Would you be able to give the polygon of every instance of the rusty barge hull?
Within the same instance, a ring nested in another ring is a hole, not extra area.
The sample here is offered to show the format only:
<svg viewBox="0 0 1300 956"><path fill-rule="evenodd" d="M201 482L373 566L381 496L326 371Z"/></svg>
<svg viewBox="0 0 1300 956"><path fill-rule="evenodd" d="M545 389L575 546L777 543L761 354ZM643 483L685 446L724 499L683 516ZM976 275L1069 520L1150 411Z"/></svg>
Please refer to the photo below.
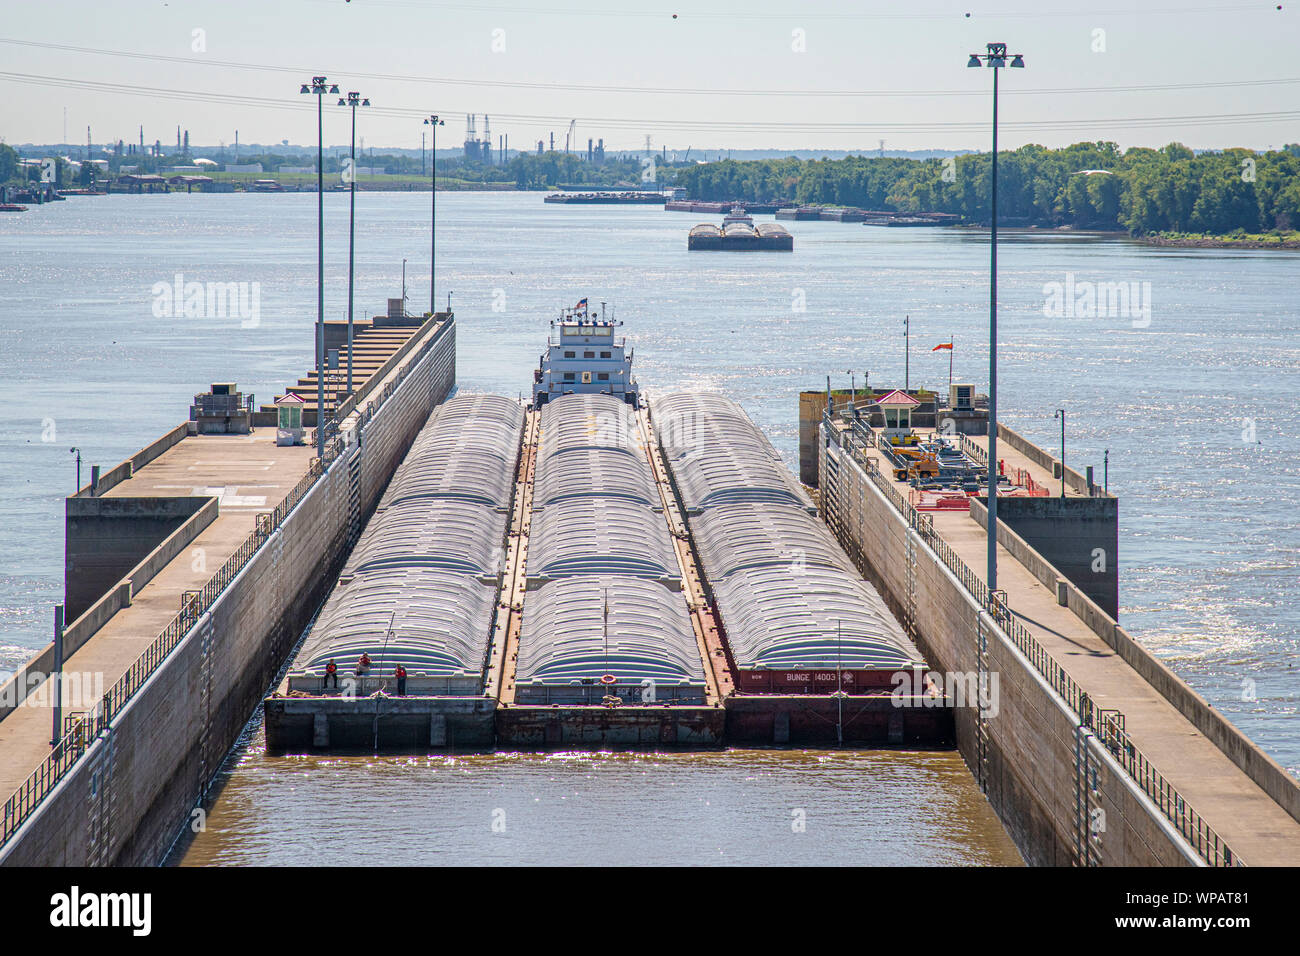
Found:
<svg viewBox="0 0 1300 956"><path fill-rule="evenodd" d="M269 697L264 704L267 749L276 754L336 751L384 753L429 752L479 752L564 749L711 750L729 746L816 746L841 744L858 749L881 747L946 750L955 744L953 711L945 701L929 697L906 697L882 693L870 695L731 695L719 706L638 705L608 706L557 705L541 706L503 704L489 697Z"/></svg>
<svg viewBox="0 0 1300 956"><path fill-rule="evenodd" d="M502 707L497 713L498 747L511 750L541 750L560 749L705 750L723 747L725 739L725 713L720 707L660 706L603 707L527 706Z"/></svg>
<svg viewBox="0 0 1300 956"><path fill-rule="evenodd" d="M820 695L794 695L734 696L726 702L728 743L742 746L817 746L842 744L857 749L896 747L916 749L948 749L955 745L954 711L942 701L926 697L897 698L887 694L837 697Z"/></svg>

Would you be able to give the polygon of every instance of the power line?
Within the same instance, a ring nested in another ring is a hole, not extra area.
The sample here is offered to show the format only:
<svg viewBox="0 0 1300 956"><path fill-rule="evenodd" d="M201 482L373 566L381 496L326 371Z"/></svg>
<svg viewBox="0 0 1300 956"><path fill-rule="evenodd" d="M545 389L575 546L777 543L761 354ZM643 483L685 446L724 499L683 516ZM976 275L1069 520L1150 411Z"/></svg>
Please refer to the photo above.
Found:
<svg viewBox="0 0 1300 956"><path fill-rule="evenodd" d="M388 73L355 73L335 68L333 73L346 74L357 80L404 82L472 87L598 93L706 96L819 97L917 97L988 96L983 89L935 90L834 90L738 89L624 86L460 78ZM46 50L151 61L300 75L322 67L283 66L108 49L0 37L0 43ZM1002 91L1004 96L1023 96L1186 91L1208 89L1244 88L1300 83L1300 76L1271 79L1176 83L1141 85L1014 89Z"/></svg>
<svg viewBox="0 0 1300 956"><path fill-rule="evenodd" d="M628 9L556 7L547 8L475 3L471 5L423 0L367 0L367 6L415 9L444 9L464 13L507 13L552 17L629 18L666 20L672 14L661 9ZM719 20L728 22L767 21L789 22L794 17L801 21L910 21L971 20L969 12L906 12L892 13L800 11L796 14L787 13L773 14L746 12L716 12L687 10L676 15L680 22L695 20ZM1099 9L1083 6L1066 10L1046 11L982 11L978 21L999 20L1115 16L1161 16L1231 12L1235 13L1268 12L1274 8L1250 1L1245 4L1223 4L1208 6L1182 6L1142 9L1125 8ZM314 0L342 6L349 0Z"/></svg>
<svg viewBox="0 0 1300 956"><path fill-rule="evenodd" d="M986 128L984 121L940 122L851 122L847 123L725 120L631 119L624 117L576 117L584 123L618 129L761 131L803 133L834 133L880 131L915 132L980 131ZM1037 132L1095 129L1163 128L1183 126L1234 126L1299 119L1300 110L1175 116L1004 121L1002 128ZM104 81L0 72L0 78L17 83L243 107L301 111L306 108L295 99L278 99L127 84ZM571 116L493 113L505 120L520 123L550 124L572 120ZM422 107L375 106L371 112L392 117L413 118L426 115ZM461 112L448 106L446 113Z"/></svg>

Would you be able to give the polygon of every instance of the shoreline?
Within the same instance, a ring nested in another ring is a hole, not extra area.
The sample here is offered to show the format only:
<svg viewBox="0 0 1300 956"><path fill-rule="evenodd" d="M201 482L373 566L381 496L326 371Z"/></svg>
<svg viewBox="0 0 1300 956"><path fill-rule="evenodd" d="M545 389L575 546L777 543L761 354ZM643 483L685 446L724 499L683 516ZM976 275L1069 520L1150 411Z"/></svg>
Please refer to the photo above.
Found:
<svg viewBox="0 0 1300 956"><path fill-rule="evenodd" d="M1133 237L1144 244L1157 247L1178 248L1186 248L1268 250L1300 251L1300 239L1280 239L1273 241L1265 239L1236 239L1228 237L1200 236L1174 237L1156 236Z"/></svg>
<svg viewBox="0 0 1300 956"><path fill-rule="evenodd" d="M1190 248L1300 251L1300 233L1296 233L1296 238L1267 238L1268 234L1263 234L1258 238L1205 235L1181 235L1177 236L1155 235L1142 236L1131 234L1123 230L1100 230L1028 225L999 226L999 233L1031 234L1076 235L1097 238L1123 239L1158 248ZM988 225L961 223L951 228L988 232Z"/></svg>

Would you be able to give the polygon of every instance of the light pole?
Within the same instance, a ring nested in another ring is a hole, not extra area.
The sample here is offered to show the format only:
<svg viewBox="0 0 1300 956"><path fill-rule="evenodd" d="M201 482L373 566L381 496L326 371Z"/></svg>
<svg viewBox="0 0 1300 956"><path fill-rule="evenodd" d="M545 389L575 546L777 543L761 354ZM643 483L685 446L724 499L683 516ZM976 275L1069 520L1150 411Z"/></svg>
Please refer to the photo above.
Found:
<svg viewBox="0 0 1300 956"><path fill-rule="evenodd" d="M910 390L910 342L909 337L910 315L905 315L904 329L905 347L905 393Z"/></svg>
<svg viewBox="0 0 1300 956"><path fill-rule="evenodd" d="M436 312L435 294L435 261L436 239L436 130L438 126L446 124L434 113L424 120L425 124L431 127L430 163L431 179L431 246L430 311L431 316Z"/></svg>
<svg viewBox="0 0 1300 956"><path fill-rule="evenodd" d="M82 455L79 447L72 447L69 452L76 455L76 486L75 490L79 492L81 485L81 471Z"/></svg>
<svg viewBox="0 0 1300 956"><path fill-rule="evenodd" d="M317 456L324 466L324 336L323 233L323 97L325 93L339 94L338 86L327 84L325 76L314 76L310 83L301 84L300 94L316 94L318 101L318 297L318 314L316 326L317 412L316 418Z"/></svg>
<svg viewBox="0 0 1300 956"><path fill-rule="evenodd" d="M993 101L991 191L990 278L990 363L988 449L987 573L987 587L991 593L997 590L997 427L996 403L997 385L997 175L997 115L998 71L1007 65L1006 43L988 43L986 54L971 54L967 66L973 68L983 66L993 69ZM1015 54L1009 65L1014 68L1024 68L1023 55Z"/></svg>
<svg viewBox="0 0 1300 956"><path fill-rule="evenodd" d="M1108 470L1109 450L1105 448L1104 455L1103 489L1105 493L1108 493Z"/></svg>
<svg viewBox="0 0 1300 956"><path fill-rule="evenodd" d="M1065 426L1066 414L1064 409L1058 408L1054 414L1054 418L1059 419L1061 424L1061 451L1060 455L1061 471L1061 498L1065 498L1066 494L1065 450Z"/></svg>
<svg viewBox="0 0 1300 956"><path fill-rule="evenodd" d="M355 211L356 174L355 157L356 129L356 110L358 106L368 107L370 103L369 98L362 98L358 92L349 92L345 98L339 98L338 105L351 107L351 138L349 178L350 184L349 268L348 295L347 348L348 359L347 366L347 394L351 397L353 390L353 324Z"/></svg>
<svg viewBox="0 0 1300 956"><path fill-rule="evenodd" d="M54 666L50 679L52 688L52 704L53 706L51 747L57 747L62 738L62 695L64 656L65 608L63 604L55 605Z"/></svg>

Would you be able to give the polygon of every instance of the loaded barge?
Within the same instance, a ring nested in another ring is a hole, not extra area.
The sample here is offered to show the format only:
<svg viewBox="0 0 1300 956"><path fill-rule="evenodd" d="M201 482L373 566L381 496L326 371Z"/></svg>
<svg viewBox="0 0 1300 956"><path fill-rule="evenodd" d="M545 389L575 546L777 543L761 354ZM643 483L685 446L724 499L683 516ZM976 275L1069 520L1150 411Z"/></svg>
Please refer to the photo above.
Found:
<svg viewBox="0 0 1300 956"><path fill-rule="evenodd" d="M663 205L668 201L667 195L661 192L643 191L626 191L620 192L601 191L597 192L569 193L552 193L544 196L544 202L550 204L581 205Z"/></svg>
<svg viewBox="0 0 1300 956"><path fill-rule="evenodd" d="M761 251L793 251L793 236L780 224L767 222L755 224L751 216L741 207L737 206L724 219L721 227L710 224L701 224L692 228L688 236L688 250Z"/></svg>
<svg viewBox="0 0 1300 956"><path fill-rule="evenodd" d="M929 684L924 660L872 586L859 576L769 442L735 403L715 394L680 393L647 400L631 372L632 353L617 333L620 323L588 309L585 299L554 322L528 407L498 396L456 396L434 412L399 469L284 682L263 705L271 750L449 748L460 750L573 746L688 748L839 741L859 745L944 746L950 741L952 720L946 701ZM897 706L901 672L916 706Z"/></svg>
<svg viewBox="0 0 1300 956"><path fill-rule="evenodd" d="M774 214L794 203L788 201L776 202L757 202L742 200L728 202L722 201L708 201L673 199L665 203L665 210L704 213L726 213L738 207L748 214Z"/></svg>

